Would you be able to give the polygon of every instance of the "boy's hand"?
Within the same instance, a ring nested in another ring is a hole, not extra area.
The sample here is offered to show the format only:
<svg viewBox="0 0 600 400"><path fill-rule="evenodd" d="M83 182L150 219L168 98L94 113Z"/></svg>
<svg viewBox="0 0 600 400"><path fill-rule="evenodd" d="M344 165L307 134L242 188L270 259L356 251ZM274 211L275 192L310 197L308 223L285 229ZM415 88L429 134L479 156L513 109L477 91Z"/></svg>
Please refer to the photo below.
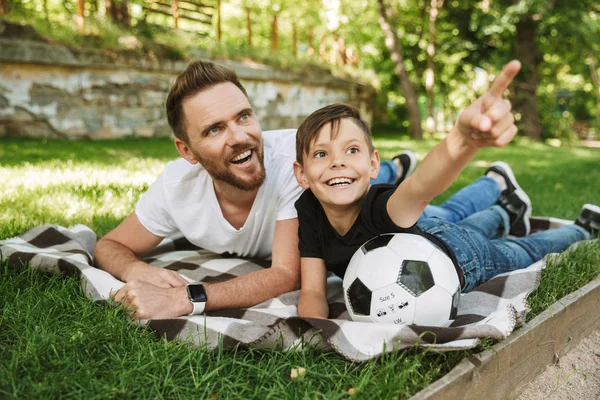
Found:
<svg viewBox="0 0 600 400"><path fill-rule="evenodd" d="M514 123L514 118L511 112L511 103L502 97L503 93L508 87L521 68L521 63L515 59L505 66L488 91L475 101L460 114L457 125L459 131L471 147L503 147L513 139L517 132L517 128Z"/></svg>

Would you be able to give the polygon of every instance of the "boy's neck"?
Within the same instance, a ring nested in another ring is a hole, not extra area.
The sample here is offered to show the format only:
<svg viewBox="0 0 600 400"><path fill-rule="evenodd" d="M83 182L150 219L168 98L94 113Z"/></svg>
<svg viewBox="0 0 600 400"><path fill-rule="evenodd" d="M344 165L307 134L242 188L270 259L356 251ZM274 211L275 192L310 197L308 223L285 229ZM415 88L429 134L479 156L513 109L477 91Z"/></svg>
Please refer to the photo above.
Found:
<svg viewBox="0 0 600 400"><path fill-rule="evenodd" d="M343 236L349 231L356 221L361 210L362 203L362 202L344 206L323 206L323 209L331 226L338 235Z"/></svg>

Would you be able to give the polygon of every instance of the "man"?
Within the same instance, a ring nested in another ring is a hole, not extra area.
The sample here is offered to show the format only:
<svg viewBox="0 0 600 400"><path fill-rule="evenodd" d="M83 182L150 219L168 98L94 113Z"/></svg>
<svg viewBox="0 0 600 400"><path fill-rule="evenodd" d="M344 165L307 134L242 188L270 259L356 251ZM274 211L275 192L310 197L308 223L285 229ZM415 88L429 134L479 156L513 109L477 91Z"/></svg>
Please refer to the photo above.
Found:
<svg viewBox="0 0 600 400"><path fill-rule="evenodd" d="M292 172L295 155L294 130L271 132L263 136L259 122L253 112L245 90L232 70L212 63L199 61L191 64L177 79L167 98L167 117L175 136L175 146L183 159L169 163L161 176L140 199L134 212L117 227L98 242L94 257L97 265L127 284L115 294L115 301L124 301L137 319L164 319L210 310L249 307L268 299L299 288L298 224L294 204L301 192ZM271 267L221 283L188 286L188 282L175 272L151 266L141 261L140 257L152 250L164 237L179 231L192 243L218 253L228 252L243 257L272 258Z"/></svg>

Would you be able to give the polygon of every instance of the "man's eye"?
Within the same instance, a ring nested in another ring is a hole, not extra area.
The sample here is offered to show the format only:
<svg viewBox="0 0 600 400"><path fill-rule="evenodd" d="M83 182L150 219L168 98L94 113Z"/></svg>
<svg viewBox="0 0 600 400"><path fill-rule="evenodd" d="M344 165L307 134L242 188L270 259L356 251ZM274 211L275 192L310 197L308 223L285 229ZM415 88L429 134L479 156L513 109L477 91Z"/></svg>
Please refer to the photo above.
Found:
<svg viewBox="0 0 600 400"><path fill-rule="evenodd" d="M208 134L211 135L217 134L220 130L221 129L217 126L213 127L212 127L208 130Z"/></svg>
<svg viewBox="0 0 600 400"><path fill-rule="evenodd" d="M349 154L355 154L359 152L359 149L356 147L352 147L347 150L348 155Z"/></svg>
<svg viewBox="0 0 600 400"><path fill-rule="evenodd" d="M314 153L314 158L322 158L326 156L326 153L323 151L318 151Z"/></svg>
<svg viewBox="0 0 600 400"><path fill-rule="evenodd" d="M251 116L250 115L249 113L246 113L241 115L240 120L245 121L249 120Z"/></svg>

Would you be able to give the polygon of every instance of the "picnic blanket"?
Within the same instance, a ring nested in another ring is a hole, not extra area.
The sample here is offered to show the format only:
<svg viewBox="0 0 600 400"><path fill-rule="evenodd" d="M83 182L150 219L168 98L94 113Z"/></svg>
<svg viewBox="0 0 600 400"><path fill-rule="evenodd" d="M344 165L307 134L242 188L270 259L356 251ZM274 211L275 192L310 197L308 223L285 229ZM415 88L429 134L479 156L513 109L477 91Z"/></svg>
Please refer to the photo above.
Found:
<svg viewBox="0 0 600 400"><path fill-rule="evenodd" d="M548 257L524 269L500 275L471 291L461 295L457 319L448 327L432 327L354 322L350 320L343 299L341 279L331 275L326 282L331 319L325 320L298 317L296 308L299 291L290 292L247 309L224 310L197 316L184 316L173 319L144 321L159 337L165 335L167 339L205 345L209 348L232 348L238 345L250 347L287 349L300 348L307 344L316 349L333 349L349 360L363 361L390 351L417 345L439 351L472 348L483 338L503 339L524 322L529 309L527 298L539 285L542 270ZM45 225L33 229L16 238L0 241L0 258L15 267L23 267L27 262L30 268L64 275L77 274L84 290L95 302L106 302L111 290L120 288L124 284L107 273L94 267L92 257L97 235L88 227L79 225L69 228L53 225ZM268 266L269 262L225 257L196 248L182 238L167 238L144 259L152 265L175 270L190 281L216 282L242 275ZM551 218L533 218L532 230L543 230L572 222Z"/></svg>

